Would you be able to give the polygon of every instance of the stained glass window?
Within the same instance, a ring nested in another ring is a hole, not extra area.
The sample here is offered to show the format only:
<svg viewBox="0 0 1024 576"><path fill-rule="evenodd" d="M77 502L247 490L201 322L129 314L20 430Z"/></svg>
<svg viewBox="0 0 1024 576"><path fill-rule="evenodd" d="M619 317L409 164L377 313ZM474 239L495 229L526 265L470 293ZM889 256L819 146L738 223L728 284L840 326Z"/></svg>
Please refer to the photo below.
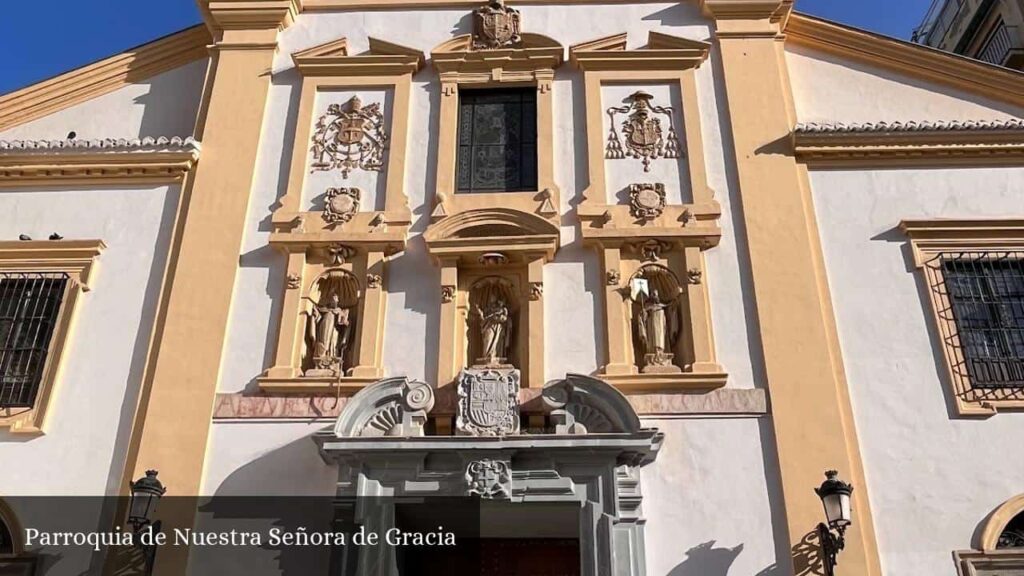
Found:
<svg viewBox="0 0 1024 576"><path fill-rule="evenodd" d="M472 90L461 90L458 135L457 192L504 192L537 190L536 121L536 88L527 88Z"/></svg>

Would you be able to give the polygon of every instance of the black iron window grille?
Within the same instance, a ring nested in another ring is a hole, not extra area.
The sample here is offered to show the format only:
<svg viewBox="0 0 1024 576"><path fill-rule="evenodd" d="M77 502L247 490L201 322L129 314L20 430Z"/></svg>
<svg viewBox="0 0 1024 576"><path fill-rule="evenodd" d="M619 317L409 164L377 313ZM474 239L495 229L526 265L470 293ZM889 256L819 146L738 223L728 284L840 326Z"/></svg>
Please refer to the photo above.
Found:
<svg viewBox="0 0 1024 576"><path fill-rule="evenodd" d="M996 549L1024 548L1024 512L1014 517L1007 525L998 538Z"/></svg>
<svg viewBox="0 0 1024 576"><path fill-rule="evenodd" d="M955 326L956 341L971 387L977 389L1024 388L1024 252L966 252L940 255L940 267Z"/></svg>
<svg viewBox="0 0 1024 576"><path fill-rule="evenodd" d="M0 408L29 408L33 407L42 380L48 352L62 304L69 276L63 273L18 273L2 272L0 276Z"/></svg>
<svg viewBox="0 0 1024 576"><path fill-rule="evenodd" d="M458 138L457 181L457 192L508 192L537 190L536 88L515 88L511 89L460 90Z"/></svg>

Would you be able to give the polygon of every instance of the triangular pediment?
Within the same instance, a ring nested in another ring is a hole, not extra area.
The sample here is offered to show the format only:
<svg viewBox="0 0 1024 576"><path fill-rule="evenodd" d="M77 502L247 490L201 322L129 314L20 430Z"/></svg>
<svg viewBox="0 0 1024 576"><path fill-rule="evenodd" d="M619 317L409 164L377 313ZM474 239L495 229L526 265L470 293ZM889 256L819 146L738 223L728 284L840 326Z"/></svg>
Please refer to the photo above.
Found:
<svg viewBox="0 0 1024 576"><path fill-rule="evenodd" d="M706 60L710 52L711 45L707 42L649 31L647 46L633 50L627 50L627 33L622 33L604 37L578 44L570 47L570 59L576 66L586 70L647 70L680 69L697 67Z"/></svg>
<svg viewBox="0 0 1024 576"><path fill-rule="evenodd" d="M370 37L368 51L358 54L351 54L347 38L342 38L294 53L291 58L303 76L345 75L397 75L416 72L424 65L425 56L421 51L394 43Z"/></svg>
<svg viewBox="0 0 1024 576"><path fill-rule="evenodd" d="M431 52L432 63L439 72L453 72L484 71L495 68L506 70L525 70L554 69L562 64L564 57L564 47L552 38L540 34L523 33L519 45L494 49L474 49L472 45L472 35L468 34L457 36L435 47Z"/></svg>

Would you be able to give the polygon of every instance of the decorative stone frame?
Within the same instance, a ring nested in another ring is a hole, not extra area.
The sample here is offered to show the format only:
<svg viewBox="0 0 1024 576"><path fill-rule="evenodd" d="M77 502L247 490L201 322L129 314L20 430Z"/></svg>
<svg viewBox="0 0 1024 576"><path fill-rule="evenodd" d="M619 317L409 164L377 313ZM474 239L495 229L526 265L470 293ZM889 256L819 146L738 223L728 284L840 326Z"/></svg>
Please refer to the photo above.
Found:
<svg viewBox="0 0 1024 576"><path fill-rule="evenodd" d="M544 322L543 267L553 256L558 247L559 229L554 223L540 216L508 208L491 208L466 211L444 218L429 227L423 235L429 252L440 263L442 292L438 340L439 346L437 387L452 384L461 369L468 366L471 360L466 358L468 342L465 329L468 312L468 297L470 289L476 281L485 276L497 276L509 280L518 290L520 307L516 323L516 344L524 386L538 388L544 385ZM485 266L481 261L481 255L499 251L508 261L500 266Z"/></svg>
<svg viewBox="0 0 1024 576"><path fill-rule="evenodd" d="M60 379L61 369L78 307L79 296L90 289L90 282L94 272L97 257L106 246L101 240L68 240L46 241L0 241L0 272L25 272L66 273L69 278L51 339L34 406L30 409L18 408L0 408L0 428L9 428L11 433L24 434L43 434L48 410Z"/></svg>
<svg viewBox="0 0 1024 576"><path fill-rule="evenodd" d="M958 576L978 576L980 570L986 570L982 574L997 570L1024 570L1024 549L1017 548L1001 549L996 548L999 537L1009 522L1024 511L1024 494L1013 497L1002 504L985 520L974 550L955 551L953 555L958 571Z"/></svg>
<svg viewBox="0 0 1024 576"><path fill-rule="evenodd" d="M949 253L972 252L1007 252L1024 251L1024 219L922 219L900 221L900 229L909 237L915 266L923 272L933 314L932 319L939 335L950 389L956 411L960 416L990 416L998 412L1024 409L1024 389L991 389L981 390L973 387L966 374L956 368L964 362L954 322L945 322L943 314L951 308L942 271L939 267L939 256Z"/></svg>
<svg viewBox="0 0 1024 576"><path fill-rule="evenodd" d="M23 539L23 529L14 511L4 500L0 497L0 524L6 527L12 539L11 553L4 553L0 550L0 570L7 574L6 568L17 567L19 571L10 574L35 574L36 565L38 558L36 554L25 551Z"/></svg>
<svg viewBox="0 0 1024 576"><path fill-rule="evenodd" d="M553 221L558 217L559 193L554 177L553 108L552 90L555 71L563 62L564 47L553 39L537 34L523 33L521 47L486 50L472 50L472 36L468 34L456 37L439 45L431 52L432 64L440 75L441 99L439 114L436 193L432 208L432 216L435 220L465 211L499 206L537 214ZM535 86L537 90L537 191L458 194L456 190L456 166L458 142L459 92L460 87L487 88Z"/></svg>
<svg viewBox="0 0 1024 576"><path fill-rule="evenodd" d="M404 391L428 386L396 377L368 387L345 406L334 429L320 432L313 438L326 462L338 465L338 509L369 530L383 532L395 524L395 504L433 496L464 497L479 493L486 499L507 501L512 507L526 503L573 503L580 507L579 535L583 575L640 576L646 573L640 468L654 461L665 436L656 429L643 428L629 401L610 384L589 376L567 375L565 379L544 387L542 395L554 427L551 433L482 438L470 436L424 436L422 429L408 429L397 423L390 428L358 426L358 422L395 421L386 415L405 408ZM368 546L357 549L358 558L344 563L347 574L362 574L369 565L379 576L398 576L394 547ZM480 491L473 481L472 467L485 462L503 472L495 489Z"/></svg>
<svg viewBox="0 0 1024 576"><path fill-rule="evenodd" d="M707 182L695 70L709 57L710 44L651 31L646 48L626 50L626 33L619 34L571 46L569 60L583 72L585 89L589 183L578 209L584 244L596 249L601 258L605 308L605 325L608 356L599 376L622 389L640 392L684 390L705 391L725 386L727 375L716 360L703 251L717 245L722 233L717 223L722 211ZM682 115L690 184L694 202L688 205L666 205L658 216L637 221L628 204L608 205L607 199L602 93L603 84L646 82L678 82L682 103ZM683 372L675 374L640 374L634 356L628 281L643 265L657 264L670 271L684 288L682 333L676 355ZM659 248L653 259L643 245L652 243Z"/></svg>
<svg viewBox="0 0 1024 576"><path fill-rule="evenodd" d="M273 230L269 243L285 253L288 259L274 365L257 379L260 390L268 392L325 393L339 389L354 391L383 376L382 347L386 300L386 264L390 256L404 249L406 236L412 219L404 189L405 164L409 133L410 98L412 77L424 65L424 55L418 51L373 38L369 39L369 53L350 56L347 40L343 38L293 54L292 59L302 78L297 127L287 189L272 217ZM302 211L301 202L310 156L309 148L317 93L327 89L385 88L394 91L391 117L386 120L390 137L387 155L384 210L357 212L351 220L340 225L324 221L319 212ZM305 377L300 375L304 322L303 301L322 272L330 267L321 256L325 249L336 244L352 249L353 254L339 267L356 276L363 298L357 310L354 343L355 365L350 376L332 377Z"/></svg>

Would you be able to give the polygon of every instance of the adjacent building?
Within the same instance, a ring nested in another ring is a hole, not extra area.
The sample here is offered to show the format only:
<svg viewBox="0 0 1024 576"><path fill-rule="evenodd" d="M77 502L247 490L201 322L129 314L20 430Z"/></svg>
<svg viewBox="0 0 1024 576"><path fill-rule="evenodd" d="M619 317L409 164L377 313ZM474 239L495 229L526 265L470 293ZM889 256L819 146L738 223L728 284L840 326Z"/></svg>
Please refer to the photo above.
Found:
<svg viewBox="0 0 1024 576"><path fill-rule="evenodd" d="M914 31L913 41L918 43L997 65L1020 70L1024 69L1024 3L1020 0L935 0L930 7L921 25Z"/></svg>
<svg viewBox="0 0 1024 576"><path fill-rule="evenodd" d="M450 523L453 509L404 507L429 496L469 498L485 515L484 574L641 576L833 574L847 575L1024 575L1024 73L795 13L789 0L620 1L331 0L199 0L205 24L0 97L0 574L100 574L115 562L105 551L73 554L25 542L24 527L46 522L23 496L123 496L152 469L170 496L313 496L333 502L325 512L370 530ZM299 569L286 549L264 545L223 564L202 547L162 547L155 556L155 574L459 574L460 556L438 550L350 549ZM1019 4L967 4L926 27L919 42L982 53L985 39L1019 24ZM150 512L166 529L251 523L253 514L177 505ZM94 510L97 525L126 525L126 509ZM824 508L815 488L851 505ZM994 62L1012 65L1013 39Z"/></svg>

